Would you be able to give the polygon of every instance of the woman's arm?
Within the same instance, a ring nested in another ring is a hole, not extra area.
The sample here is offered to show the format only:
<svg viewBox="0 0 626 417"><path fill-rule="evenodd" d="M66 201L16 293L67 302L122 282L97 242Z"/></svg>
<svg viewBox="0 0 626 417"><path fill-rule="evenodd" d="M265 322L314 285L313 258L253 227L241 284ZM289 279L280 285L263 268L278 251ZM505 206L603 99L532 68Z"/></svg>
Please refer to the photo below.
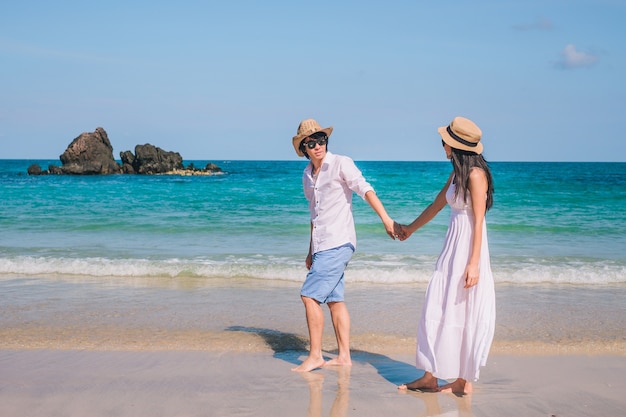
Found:
<svg viewBox="0 0 626 417"><path fill-rule="evenodd" d="M452 172L447 181L434 200L414 221L407 226L402 225L403 235L400 240L404 240L435 217L439 211L440 211L447 205L446 197L446 193L452 179Z"/></svg>
<svg viewBox="0 0 626 417"><path fill-rule="evenodd" d="M487 177L484 171L479 168L475 168L470 171L469 180L469 189L472 200L472 206L474 218L474 228L472 236L471 249L470 257L467 264L465 274L465 288L469 288L476 285L479 279L479 268L480 254L482 243L482 236L484 220L486 212L486 198L488 187Z"/></svg>

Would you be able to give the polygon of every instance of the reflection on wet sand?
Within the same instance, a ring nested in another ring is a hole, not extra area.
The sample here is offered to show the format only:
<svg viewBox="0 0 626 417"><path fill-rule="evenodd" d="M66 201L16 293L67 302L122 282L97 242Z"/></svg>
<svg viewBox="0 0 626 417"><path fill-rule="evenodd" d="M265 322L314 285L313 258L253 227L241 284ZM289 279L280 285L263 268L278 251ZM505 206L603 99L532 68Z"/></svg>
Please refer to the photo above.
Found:
<svg viewBox="0 0 626 417"><path fill-rule="evenodd" d="M352 367L348 366L340 366L336 367L326 367L323 369L336 371L337 375L337 386L336 395L330 410L329 417L343 417L347 415L349 400L349 393L350 375ZM325 377L324 373L320 372L305 372L299 374L307 381L309 388L309 404L307 414L308 417L322 417L322 390Z"/></svg>
<svg viewBox="0 0 626 417"><path fill-rule="evenodd" d="M347 415L350 395L350 380L353 367L349 366L325 366L314 371L297 373L308 383L309 398L307 416L312 417L323 417L323 406L324 382L327 382L328 376L336 372L336 392L330 411L329 417L343 417ZM299 364L301 355L306 354L307 342L300 336L273 329L238 326L231 326L225 330L235 332L252 333L260 336L263 340L274 352L274 357L293 364ZM410 380L423 375L423 371L417 370L414 366L404 362L395 360L385 355L363 351L352 350L352 360L356 365L365 364L374 368L379 376L390 383L389 389L394 390L403 381ZM471 394L459 395L448 393L430 393L400 390L400 394L411 395L423 402L425 409L419 416L429 417L442 416L474 417L471 410Z"/></svg>
<svg viewBox="0 0 626 417"><path fill-rule="evenodd" d="M431 393L411 391L397 391L402 394L412 395L423 401L425 408L424 412L419 414L418 417L474 417L471 408L471 404L472 394L459 395L450 393L439 393L431 392ZM446 404L446 408L441 406L440 401L449 400L450 398L454 399L455 407L451 408L449 404Z"/></svg>
<svg viewBox="0 0 626 417"><path fill-rule="evenodd" d="M307 413L307 417L323 417L323 388L330 372L336 372L336 393L328 417L345 417L348 412L350 393L350 380L352 367L325 367L318 371L299 373L308 384L309 394L309 399ZM472 394L459 395L448 393L428 393L409 391L398 391L403 395L410 395L423 402L423 411L419 413L417 417L474 417L472 410Z"/></svg>

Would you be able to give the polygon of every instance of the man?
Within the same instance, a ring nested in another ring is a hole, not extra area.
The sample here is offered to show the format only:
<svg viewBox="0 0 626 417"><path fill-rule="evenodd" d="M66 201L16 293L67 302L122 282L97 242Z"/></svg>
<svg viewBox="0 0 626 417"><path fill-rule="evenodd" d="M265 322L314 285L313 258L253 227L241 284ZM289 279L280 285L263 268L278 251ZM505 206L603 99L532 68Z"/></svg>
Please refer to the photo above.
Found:
<svg viewBox="0 0 626 417"><path fill-rule="evenodd" d="M301 290L301 298L304 304L310 340L310 349L308 357L298 366L291 370L299 372L307 372L323 366L337 365L350 366L351 362L349 339L350 325L350 317L344 301L344 271L348 264L356 247L356 234L352 211L352 197L355 192L368 203L381 219L389 236L395 240L394 222L388 215L383 205L375 193L373 187L365 180L360 171L349 157L332 154L327 148L333 127L323 128L313 119L306 119L301 122L293 139L293 145L297 154L311 160L303 172L304 193L309 203L311 222L310 245L305 265L309 271ZM324 324L324 315L321 304L328 304L338 346L338 356L326 363L322 354L322 339Z"/></svg>

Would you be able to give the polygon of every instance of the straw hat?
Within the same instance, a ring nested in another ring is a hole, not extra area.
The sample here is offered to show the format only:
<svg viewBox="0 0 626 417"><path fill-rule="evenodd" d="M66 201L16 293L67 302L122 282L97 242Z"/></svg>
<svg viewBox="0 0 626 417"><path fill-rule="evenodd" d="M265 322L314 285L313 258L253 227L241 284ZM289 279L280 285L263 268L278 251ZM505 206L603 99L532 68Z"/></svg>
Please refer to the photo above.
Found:
<svg viewBox="0 0 626 417"><path fill-rule="evenodd" d="M312 119L304 119L299 125L296 136L292 138L294 148L299 157L305 156L300 149L300 142L305 138L314 134L318 132L324 132L328 138L333 130L333 126L326 128L322 128L316 120Z"/></svg>
<svg viewBox="0 0 626 417"><path fill-rule="evenodd" d="M468 119L463 117L455 117L449 125L438 128L438 131L444 142L453 148L473 152L477 154L481 154L483 150L483 145L480 143L482 132L475 123Z"/></svg>

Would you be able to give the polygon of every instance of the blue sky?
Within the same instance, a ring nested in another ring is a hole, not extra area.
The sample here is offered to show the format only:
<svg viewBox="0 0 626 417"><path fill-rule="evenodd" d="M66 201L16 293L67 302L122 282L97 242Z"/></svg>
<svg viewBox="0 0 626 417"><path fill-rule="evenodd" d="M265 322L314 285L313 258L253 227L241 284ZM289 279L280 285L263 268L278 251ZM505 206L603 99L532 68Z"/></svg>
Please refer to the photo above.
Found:
<svg viewBox="0 0 626 417"><path fill-rule="evenodd" d="M78 134L104 127L114 148L114 156L145 142L182 155L185 160L257 159L297 160L291 141L300 120L312 117L325 126L335 126L329 149L362 160L444 160L436 129L458 115L473 119L482 129L487 161L626 161L626 80L626 4L623 0L433 1L186 1L20 1L3 1L0 14L0 158L57 158Z"/></svg>

